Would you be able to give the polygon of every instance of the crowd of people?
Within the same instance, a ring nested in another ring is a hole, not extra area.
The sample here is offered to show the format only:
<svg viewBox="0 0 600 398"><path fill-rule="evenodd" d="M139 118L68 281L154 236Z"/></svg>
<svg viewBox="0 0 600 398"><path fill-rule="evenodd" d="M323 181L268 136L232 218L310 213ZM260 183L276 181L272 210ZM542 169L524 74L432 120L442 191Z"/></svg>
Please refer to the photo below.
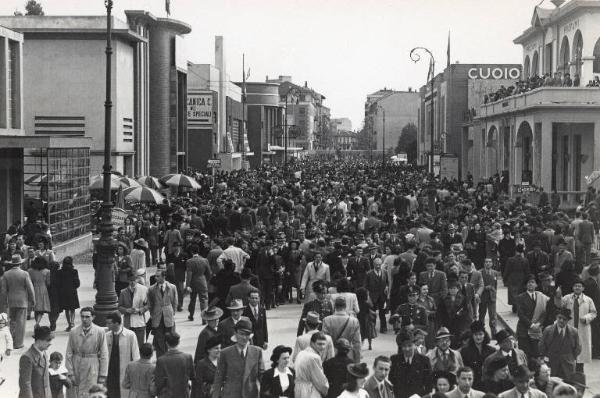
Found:
<svg viewBox="0 0 600 398"><path fill-rule="evenodd" d="M0 344L6 335L4 354L23 346L24 319L32 310L36 321L33 346L21 356L19 382L22 397L88 396L129 397L376 397L380 398L437 397L582 397L586 388L585 367L600 356L600 324L595 312L600 303L600 255L595 251L597 229L588 211L597 201L589 197L573 218L547 201L534 204L520 198L513 200L502 192L501 185L433 179L420 167L376 164L365 159L334 160L315 157L293 162L288 170L271 166L255 170L219 173L214 177L195 174L202 189L175 196L157 206L138 205L116 233L114 279L119 311L106 316L106 328L95 325L93 308L80 308L80 324L74 325L79 280L71 258L64 258L60 269L46 237L39 233L32 238L37 250L26 247L19 225L6 234L5 269L0 285L0 302L9 313L0 317ZM296 340L271 348L268 317L276 307L301 303ZM194 320L198 303L203 325L193 354L180 351L175 315L183 310L186 295L188 320ZM519 319L514 333L498 323L496 312L498 281L508 288L509 302ZM45 356L59 313L65 309L70 331L66 351ZM376 357L373 364L364 363L364 351L376 348L378 335L394 333L398 351ZM49 313L50 327L39 325L45 313ZM266 353L270 352L271 367L265 370ZM157 271L150 277L147 270L155 265Z"/></svg>

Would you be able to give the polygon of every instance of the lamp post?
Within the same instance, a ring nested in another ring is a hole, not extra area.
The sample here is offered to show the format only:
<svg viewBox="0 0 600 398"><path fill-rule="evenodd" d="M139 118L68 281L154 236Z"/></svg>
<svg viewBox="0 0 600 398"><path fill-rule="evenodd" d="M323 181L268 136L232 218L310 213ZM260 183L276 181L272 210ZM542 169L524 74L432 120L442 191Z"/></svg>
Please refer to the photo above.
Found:
<svg viewBox="0 0 600 398"><path fill-rule="evenodd" d="M430 59L430 72L428 72L428 80L429 78L429 73L431 73L431 99L430 122L430 158L429 171L432 175L434 171L434 105L434 89L435 67L435 59L431 51L424 47L414 47L410 52L410 57L413 62L418 62L422 57L417 53L420 51L424 51L429 55Z"/></svg>
<svg viewBox="0 0 600 398"><path fill-rule="evenodd" d="M284 134L283 138L284 142L284 168L288 169L287 168L288 148L288 142L289 138L288 131L288 99L290 94L295 97L299 97L298 96L300 92L297 88L292 86L288 90L285 95L285 111L284 130Z"/></svg>
<svg viewBox="0 0 600 398"><path fill-rule="evenodd" d="M112 218L111 185L111 113L112 109L111 90L111 79L112 37L112 25L111 12L113 4L113 0L105 0L104 2L107 12L107 28L106 63L106 97L104 105L105 111L105 138L103 177L103 202L101 206L101 221L99 229L101 235L96 246L98 256L96 274L96 286L97 290L94 308L96 314L95 323L103 327L108 314L117 311L117 298L113 279L114 257L114 251L116 243L112 236L113 231Z"/></svg>
<svg viewBox="0 0 600 398"><path fill-rule="evenodd" d="M385 125L386 120L385 115L385 108L378 104L376 106L377 113L380 109L382 112L382 125L383 123L382 130L382 168L385 168L385 139L386 138Z"/></svg>

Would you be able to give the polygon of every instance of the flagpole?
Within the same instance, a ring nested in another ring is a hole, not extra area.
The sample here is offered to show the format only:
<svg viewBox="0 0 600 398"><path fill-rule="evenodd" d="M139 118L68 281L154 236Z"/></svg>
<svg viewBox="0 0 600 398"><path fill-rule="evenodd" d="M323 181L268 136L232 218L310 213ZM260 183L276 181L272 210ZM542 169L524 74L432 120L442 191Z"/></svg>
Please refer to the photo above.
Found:
<svg viewBox="0 0 600 398"><path fill-rule="evenodd" d="M435 67L435 59L431 51L424 47L416 47L411 50L409 55L411 59L415 63L419 61L422 57L417 53L420 51L424 51L429 55L430 59L430 66L431 78L428 71L428 80L430 77L431 87L431 100L430 123L430 156L429 171L432 175L434 172L434 118L435 114L434 109L434 89Z"/></svg>

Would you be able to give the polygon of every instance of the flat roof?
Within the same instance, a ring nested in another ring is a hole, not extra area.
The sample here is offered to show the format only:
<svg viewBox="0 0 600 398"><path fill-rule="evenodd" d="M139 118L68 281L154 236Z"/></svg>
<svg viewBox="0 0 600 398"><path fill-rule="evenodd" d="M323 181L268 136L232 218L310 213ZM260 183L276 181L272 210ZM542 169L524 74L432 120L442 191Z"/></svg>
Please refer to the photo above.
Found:
<svg viewBox="0 0 600 398"><path fill-rule="evenodd" d="M164 28L167 28L175 32L176 34L181 35L190 33L192 29L190 25L182 21L170 18L163 18L154 16L153 14L147 11L141 10L125 10L125 14L126 14L128 18L132 18L140 20L152 26L153 25L160 26Z"/></svg>
<svg viewBox="0 0 600 398"><path fill-rule="evenodd" d="M40 135L0 135L0 148L83 148L90 148L92 143L92 137L63 137Z"/></svg>

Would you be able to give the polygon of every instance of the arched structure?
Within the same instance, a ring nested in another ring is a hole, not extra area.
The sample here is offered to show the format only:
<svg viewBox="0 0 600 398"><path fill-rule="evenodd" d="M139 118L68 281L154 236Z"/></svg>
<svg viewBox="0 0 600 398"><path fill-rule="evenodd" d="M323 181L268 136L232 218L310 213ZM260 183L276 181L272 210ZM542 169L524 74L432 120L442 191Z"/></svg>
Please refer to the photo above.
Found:
<svg viewBox="0 0 600 398"><path fill-rule="evenodd" d="M530 57L528 56L527 55L524 61L523 71L523 75L524 79L528 79L530 76Z"/></svg>
<svg viewBox="0 0 600 398"><path fill-rule="evenodd" d="M563 73L569 73L570 57L571 57L569 41L565 35L561 43L560 52L557 71Z"/></svg>
<svg viewBox="0 0 600 398"><path fill-rule="evenodd" d="M515 181L526 181L533 182L533 132L531 126L527 121L523 121L518 127L515 146Z"/></svg>
<svg viewBox="0 0 600 398"><path fill-rule="evenodd" d="M532 58L531 64L531 68L530 72L531 76L535 76L540 74L539 69L539 55L537 51L535 51Z"/></svg>
<svg viewBox="0 0 600 398"><path fill-rule="evenodd" d="M593 65L593 73L600 73L600 37L596 42L594 47L593 54L594 58Z"/></svg>
<svg viewBox="0 0 600 398"><path fill-rule="evenodd" d="M496 127L492 126L489 130L486 138L486 171L487 177L494 175L498 170L498 131Z"/></svg>
<svg viewBox="0 0 600 398"><path fill-rule="evenodd" d="M583 42L583 38L580 30L577 30L574 36L573 40L572 57L571 55L572 62L574 66L573 72L573 76L576 74L581 76L582 66Z"/></svg>

